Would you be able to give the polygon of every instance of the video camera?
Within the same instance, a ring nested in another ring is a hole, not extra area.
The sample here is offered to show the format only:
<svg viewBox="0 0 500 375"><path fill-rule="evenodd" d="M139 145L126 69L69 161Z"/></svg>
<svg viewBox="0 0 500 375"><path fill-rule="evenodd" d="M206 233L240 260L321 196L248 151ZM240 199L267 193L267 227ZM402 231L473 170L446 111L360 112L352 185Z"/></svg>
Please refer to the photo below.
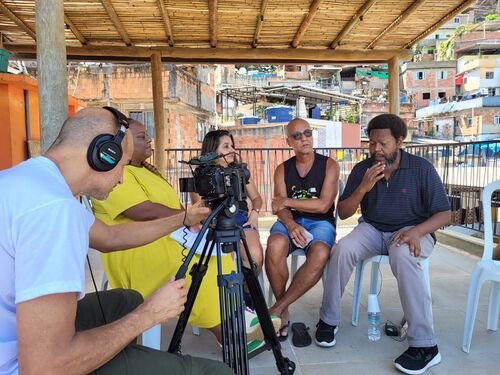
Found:
<svg viewBox="0 0 500 375"><path fill-rule="evenodd" d="M226 167L216 164L216 160L225 156L214 153L210 153L193 158L188 161L180 161L181 163L188 164L192 170L193 177L183 178L179 179L181 192L196 192L212 206L217 203L222 199L229 196L233 197L237 201L243 201L248 197L246 186L250 178L250 173L245 163L231 163Z"/></svg>

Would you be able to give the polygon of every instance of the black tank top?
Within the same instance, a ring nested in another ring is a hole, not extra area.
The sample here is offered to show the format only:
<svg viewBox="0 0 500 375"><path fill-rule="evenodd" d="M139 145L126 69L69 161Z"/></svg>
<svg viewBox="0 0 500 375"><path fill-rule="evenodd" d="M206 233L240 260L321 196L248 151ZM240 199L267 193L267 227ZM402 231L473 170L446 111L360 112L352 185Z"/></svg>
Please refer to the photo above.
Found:
<svg viewBox="0 0 500 375"><path fill-rule="evenodd" d="M305 177L301 177L298 172L296 166L296 156L292 157L284 162L285 181L288 198L297 199L316 199L320 197L321 192L326 171L328 157L315 153L314 162L309 172ZM291 210L294 219L302 217L319 220L326 220L335 225L333 213L336 205L333 203L326 213L308 213L295 210Z"/></svg>

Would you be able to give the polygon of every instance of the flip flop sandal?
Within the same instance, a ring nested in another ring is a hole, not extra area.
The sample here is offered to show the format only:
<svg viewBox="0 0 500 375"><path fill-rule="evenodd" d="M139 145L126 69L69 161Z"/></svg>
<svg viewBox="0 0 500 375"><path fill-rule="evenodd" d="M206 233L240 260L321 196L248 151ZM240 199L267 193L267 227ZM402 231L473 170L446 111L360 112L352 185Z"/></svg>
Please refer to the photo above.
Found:
<svg viewBox="0 0 500 375"><path fill-rule="evenodd" d="M291 325L291 329L293 334L292 340L292 344L297 347L304 347L308 346L312 343L312 339L308 331L310 327L308 327L303 323L297 322L299 323L294 323Z"/></svg>
<svg viewBox="0 0 500 375"><path fill-rule="evenodd" d="M278 340L278 341L283 342L287 340L288 336L290 321L288 321L288 322L279 328L279 331L277 336ZM284 334L283 336L282 331L286 329L287 329L287 332L285 336Z"/></svg>

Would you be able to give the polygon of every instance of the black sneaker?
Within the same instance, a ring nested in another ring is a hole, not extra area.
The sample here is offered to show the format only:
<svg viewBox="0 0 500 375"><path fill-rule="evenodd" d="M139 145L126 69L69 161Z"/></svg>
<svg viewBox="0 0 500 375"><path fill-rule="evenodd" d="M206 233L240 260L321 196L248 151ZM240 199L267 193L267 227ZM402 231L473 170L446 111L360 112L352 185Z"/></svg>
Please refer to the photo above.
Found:
<svg viewBox="0 0 500 375"><path fill-rule="evenodd" d="M441 356L436 345L432 347L410 347L400 356L394 361L395 367L404 373L412 375L416 375L424 373L429 368L440 363L441 361Z"/></svg>
<svg viewBox="0 0 500 375"><path fill-rule="evenodd" d="M316 326L317 328L315 335L315 342L318 346L325 347L332 347L336 344L335 335L338 331L338 327L330 325L324 322L320 319Z"/></svg>

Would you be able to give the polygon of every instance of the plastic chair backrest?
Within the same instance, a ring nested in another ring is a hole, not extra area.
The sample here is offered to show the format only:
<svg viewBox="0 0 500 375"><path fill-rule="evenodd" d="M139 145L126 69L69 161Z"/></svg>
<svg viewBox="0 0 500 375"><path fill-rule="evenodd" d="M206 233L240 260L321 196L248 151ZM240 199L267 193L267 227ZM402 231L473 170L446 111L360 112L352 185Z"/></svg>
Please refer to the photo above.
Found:
<svg viewBox="0 0 500 375"><path fill-rule="evenodd" d="M493 232L492 215L491 204L493 192L500 189L500 179L492 182L485 187L483 191L482 197L482 201L484 217L484 249L482 257L482 261L491 261L493 257Z"/></svg>

